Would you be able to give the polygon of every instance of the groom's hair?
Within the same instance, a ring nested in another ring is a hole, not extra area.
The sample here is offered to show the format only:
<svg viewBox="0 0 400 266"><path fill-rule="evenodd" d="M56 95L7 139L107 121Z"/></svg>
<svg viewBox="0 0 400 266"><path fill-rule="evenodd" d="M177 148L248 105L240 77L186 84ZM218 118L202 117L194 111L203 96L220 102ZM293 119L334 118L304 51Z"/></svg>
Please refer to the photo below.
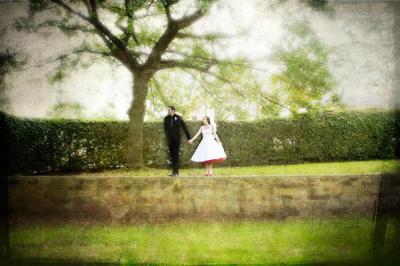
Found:
<svg viewBox="0 0 400 266"><path fill-rule="evenodd" d="M168 106L168 109L169 107L172 111L176 111L176 108L175 107L171 105L172 106Z"/></svg>

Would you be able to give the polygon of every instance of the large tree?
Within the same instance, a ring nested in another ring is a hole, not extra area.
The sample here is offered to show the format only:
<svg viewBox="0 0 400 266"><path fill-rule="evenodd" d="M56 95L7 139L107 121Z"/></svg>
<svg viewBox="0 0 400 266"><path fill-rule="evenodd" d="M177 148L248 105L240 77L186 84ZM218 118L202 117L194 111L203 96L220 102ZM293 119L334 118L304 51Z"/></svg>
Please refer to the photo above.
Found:
<svg viewBox="0 0 400 266"><path fill-rule="evenodd" d="M68 35L78 33L84 36L83 41L69 53L58 56L60 63L59 68L53 76L53 81L62 79L68 69L73 69L83 57L83 54L99 55L110 58L124 65L131 72L133 79L132 91L133 97L128 113L129 119L129 128L127 134L127 161L129 167L136 168L143 166L143 124L146 106L146 100L149 90L149 85L157 72L174 68L189 69L222 79L218 74L218 65L235 64L239 63L220 59L213 53L211 45L207 46L221 36L211 33L201 35L191 32L191 26L205 15L215 0L180 1L176 0L30 0L29 7L29 16L18 18L15 22L15 27L19 30L26 30L32 32L45 28L57 27L64 33ZM96 36L91 41L87 41L87 36ZM44 13L41 17L37 13Z"/></svg>

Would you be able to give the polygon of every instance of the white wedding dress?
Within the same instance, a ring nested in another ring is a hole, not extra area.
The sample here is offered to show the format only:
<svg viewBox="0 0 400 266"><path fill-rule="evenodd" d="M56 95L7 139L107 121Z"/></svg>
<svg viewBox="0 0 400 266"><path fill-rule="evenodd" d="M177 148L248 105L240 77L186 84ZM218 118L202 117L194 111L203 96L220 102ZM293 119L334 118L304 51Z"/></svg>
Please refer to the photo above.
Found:
<svg viewBox="0 0 400 266"><path fill-rule="evenodd" d="M222 145L215 140L215 136L213 135L211 126L203 126L201 129L202 135L202 139L191 159L191 160L195 162L208 163L215 163L224 161L227 157L223 148Z"/></svg>

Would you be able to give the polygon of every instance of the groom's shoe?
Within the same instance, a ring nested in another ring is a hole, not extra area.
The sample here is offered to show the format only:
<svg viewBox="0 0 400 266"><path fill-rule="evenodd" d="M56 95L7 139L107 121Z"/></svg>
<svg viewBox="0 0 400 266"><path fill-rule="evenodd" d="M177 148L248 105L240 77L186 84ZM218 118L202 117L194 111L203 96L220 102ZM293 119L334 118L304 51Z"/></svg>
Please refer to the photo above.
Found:
<svg viewBox="0 0 400 266"><path fill-rule="evenodd" d="M177 172L173 172L168 176L177 176L180 174Z"/></svg>

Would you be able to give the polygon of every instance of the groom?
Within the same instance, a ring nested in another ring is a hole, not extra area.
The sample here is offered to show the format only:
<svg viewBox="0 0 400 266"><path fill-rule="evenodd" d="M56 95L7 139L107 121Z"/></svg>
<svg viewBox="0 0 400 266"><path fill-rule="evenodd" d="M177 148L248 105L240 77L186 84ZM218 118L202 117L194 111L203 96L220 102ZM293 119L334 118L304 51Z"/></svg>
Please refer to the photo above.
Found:
<svg viewBox="0 0 400 266"><path fill-rule="evenodd" d="M182 127L186 136L188 140L191 138L188 130L181 116L174 114L176 110L174 106L168 106L168 115L164 119L164 129L168 145L172 168L172 172L169 176L179 176L179 159L180 137L180 128Z"/></svg>

